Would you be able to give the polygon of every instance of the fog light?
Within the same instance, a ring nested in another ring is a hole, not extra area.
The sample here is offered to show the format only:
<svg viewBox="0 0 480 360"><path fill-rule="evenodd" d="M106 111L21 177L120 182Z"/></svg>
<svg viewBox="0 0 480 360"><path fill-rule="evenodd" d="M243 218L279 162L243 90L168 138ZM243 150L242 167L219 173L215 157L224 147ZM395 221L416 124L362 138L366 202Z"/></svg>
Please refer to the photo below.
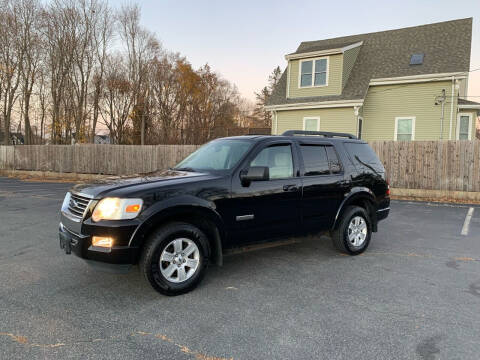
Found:
<svg viewBox="0 0 480 360"><path fill-rule="evenodd" d="M93 236L92 242L92 246L107 248L111 248L113 245L114 239L110 237L105 237Z"/></svg>

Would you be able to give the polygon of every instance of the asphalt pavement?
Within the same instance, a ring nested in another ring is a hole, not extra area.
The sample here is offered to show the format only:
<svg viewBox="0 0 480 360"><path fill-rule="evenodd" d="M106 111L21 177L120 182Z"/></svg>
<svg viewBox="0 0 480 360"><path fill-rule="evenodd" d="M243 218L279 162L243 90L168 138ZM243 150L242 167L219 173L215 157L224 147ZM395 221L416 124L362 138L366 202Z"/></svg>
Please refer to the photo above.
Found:
<svg viewBox="0 0 480 360"><path fill-rule="evenodd" d="M480 208L474 208L465 235L465 221L471 206L392 201L390 217L381 222L366 253L358 257L343 256L332 248L329 237L308 237L297 243L226 256L223 267L211 267L202 284L191 293L176 297L165 297L155 292L145 281L136 268L124 275L97 272L77 257L64 255L58 245L58 212L65 193L72 184L28 182L0 177L0 359L195 359L199 360L248 359L479 359L480 350Z"/></svg>

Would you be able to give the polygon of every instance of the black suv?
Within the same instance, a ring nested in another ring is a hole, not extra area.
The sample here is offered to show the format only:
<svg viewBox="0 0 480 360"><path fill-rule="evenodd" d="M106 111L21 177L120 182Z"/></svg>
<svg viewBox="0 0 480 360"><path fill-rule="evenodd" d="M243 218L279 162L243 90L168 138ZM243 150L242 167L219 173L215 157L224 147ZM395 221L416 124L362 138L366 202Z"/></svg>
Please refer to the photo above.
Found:
<svg viewBox="0 0 480 360"><path fill-rule="evenodd" d="M154 288L163 294L174 295L192 290L202 279L210 261L221 266L225 250L250 244L287 237L330 231L333 243L340 251L353 255L361 254L369 244L372 232L377 231L377 223L388 216L390 200L384 167L368 144L348 134L302 131L288 131L281 136L242 136L217 139L204 145L173 168L165 171L132 178L118 178L91 185L76 185L66 196L61 209L60 246L68 254L72 252L96 266L127 270L132 264L139 264L142 272Z"/></svg>

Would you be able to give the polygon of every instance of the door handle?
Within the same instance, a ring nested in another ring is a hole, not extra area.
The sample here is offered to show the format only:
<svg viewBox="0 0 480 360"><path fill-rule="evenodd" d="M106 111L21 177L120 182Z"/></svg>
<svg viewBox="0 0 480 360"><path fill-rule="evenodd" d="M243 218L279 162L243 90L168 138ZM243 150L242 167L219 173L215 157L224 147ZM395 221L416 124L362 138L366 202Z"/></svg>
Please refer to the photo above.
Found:
<svg viewBox="0 0 480 360"><path fill-rule="evenodd" d="M293 192L298 190L297 186L295 184L291 184L289 185L284 185L283 188L284 191L288 191Z"/></svg>

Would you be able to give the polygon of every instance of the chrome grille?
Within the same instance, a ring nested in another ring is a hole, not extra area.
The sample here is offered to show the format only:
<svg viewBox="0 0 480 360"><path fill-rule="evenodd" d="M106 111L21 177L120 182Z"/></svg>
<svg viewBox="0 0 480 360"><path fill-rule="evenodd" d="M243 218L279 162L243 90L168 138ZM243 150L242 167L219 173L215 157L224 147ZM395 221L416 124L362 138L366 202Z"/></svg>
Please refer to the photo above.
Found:
<svg viewBox="0 0 480 360"><path fill-rule="evenodd" d="M79 218L83 218L84 215L87 208L89 204L90 200L89 198L72 193L71 196L68 207L69 212L73 215Z"/></svg>

